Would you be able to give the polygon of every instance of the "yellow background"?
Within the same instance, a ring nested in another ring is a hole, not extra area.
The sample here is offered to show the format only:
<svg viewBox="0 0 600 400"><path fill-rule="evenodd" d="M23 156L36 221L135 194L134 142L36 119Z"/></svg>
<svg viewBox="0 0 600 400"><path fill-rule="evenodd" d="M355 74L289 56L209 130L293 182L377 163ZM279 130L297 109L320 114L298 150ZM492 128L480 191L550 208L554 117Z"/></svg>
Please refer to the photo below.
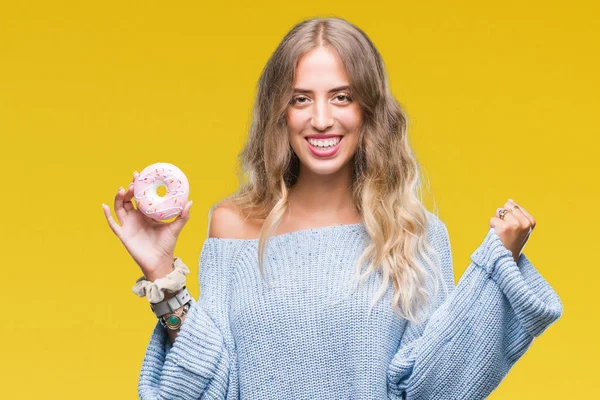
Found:
<svg viewBox="0 0 600 400"><path fill-rule="evenodd" d="M384 57L393 92L408 113L410 141L432 185L425 203L431 211L435 203L450 232L457 281L468 265L471 252L481 243L495 210L511 197L528 210L539 222L524 251L564 300L564 316L535 341L490 399L588 398L598 390L599 343L598 286L598 176L599 41L598 8L582 2L514 1L491 2L309 1L159 2L2 1L0 8L0 165L4 174L1 202L2 294L3 319L1 371L4 398L127 399L137 398L137 377L155 319L146 300L136 297L130 289L141 272L107 224L100 203L114 207L113 198L119 186L130 183L132 172L158 161L174 162L191 181L192 217L181 235L175 252L190 265L189 290L198 298L198 258L207 230L207 212L211 205L236 189L236 156L244 142L250 120L256 82L267 59L288 30L300 20L314 16L342 16L367 32Z"/></svg>

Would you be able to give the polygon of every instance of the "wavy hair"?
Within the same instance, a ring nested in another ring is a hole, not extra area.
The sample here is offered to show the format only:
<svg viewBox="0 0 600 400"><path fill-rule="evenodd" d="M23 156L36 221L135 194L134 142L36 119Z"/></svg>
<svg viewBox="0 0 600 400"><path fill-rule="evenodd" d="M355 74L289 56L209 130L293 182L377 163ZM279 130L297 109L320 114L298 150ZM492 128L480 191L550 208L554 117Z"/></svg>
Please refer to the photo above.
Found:
<svg viewBox="0 0 600 400"><path fill-rule="evenodd" d="M241 171L237 173L241 185L236 192L212 207L210 212L221 203L229 200L245 218L264 220L259 238L258 253L260 272L264 279L263 260L268 239L276 230L288 206L288 191L297 181L299 170L299 160L288 141L286 112L293 94L293 85L298 61L307 52L319 46L325 46L337 54L349 76L350 92L359 105L363 116L363 123L360 129L358 148L353 160L352 195L355 207L362 217L371 241L359 258L356 267L356 283L363 282L373 271L380 271L383 281L371 304L371 308L385 293L391 279L394 290L392 305L395 313L413 322L420 321L417 315L422 306L430 304L431 294L427 289L427 279L434 279L436 295L441 281L447 295L447 289L437 266L426 253L434 249L426 241L428 212L419 198L420 180L418 163L409 146L407 135L407 120L399 104L390 92L382 58L372 42L362 30L340 17L308 19L297 24L287 33L267 62L259 78L248 139L238 158ZM361 274L361 266L366 260L370 260L365 272Z"/></svg>

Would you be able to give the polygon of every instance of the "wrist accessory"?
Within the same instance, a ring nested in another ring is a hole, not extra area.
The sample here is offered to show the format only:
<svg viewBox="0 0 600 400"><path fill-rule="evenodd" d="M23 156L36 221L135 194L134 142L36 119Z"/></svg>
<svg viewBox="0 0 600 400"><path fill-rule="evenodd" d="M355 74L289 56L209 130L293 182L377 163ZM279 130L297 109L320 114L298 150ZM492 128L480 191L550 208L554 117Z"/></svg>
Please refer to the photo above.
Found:
<svg viewBox="0 0 600 400"><path fill-rule="evenodd" d="M168 313L174 313L179 309L185 304L187 304L192 298L185 286L182 290L173 297L169 298L157 303L150 303L150 306L156 317L159 318L164 315ZM167 318L169 316L164 316Z"/></svg>
<svg viewBox="0 0 600 400"><path fill-rule="evenodd" d="M178 330L181 326L182 322L182 318L189 310L191 306L191 301L189 301L179 308L173 313L164 316L159 318L160 324L165 328L172 330Z"/></svg>
<svg viewBox="0 0 600 400"><path fill-rule="evenodd" d="M162 278L158 279L153 282L146 280L145 276L140 277L136 282L132 289L133 292L140 297L146 296L149 302L154 303L160 303L164 298L164 291L174 293L185 287L186 278L185 277L190 271L188 267L182 262L180 258L176 257L172 264L174 271Z"/></svg>

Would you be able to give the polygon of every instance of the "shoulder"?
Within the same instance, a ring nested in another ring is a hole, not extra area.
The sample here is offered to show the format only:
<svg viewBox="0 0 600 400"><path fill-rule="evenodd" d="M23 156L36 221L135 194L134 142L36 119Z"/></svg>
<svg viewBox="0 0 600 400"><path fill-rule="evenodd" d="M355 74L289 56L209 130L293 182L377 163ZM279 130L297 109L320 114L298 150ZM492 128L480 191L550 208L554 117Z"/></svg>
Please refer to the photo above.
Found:
<svg viewBox="0 0 600 400"><path fill-rule="evenodd" d="M448 229L446 225L439 216L427 210L428 223L427 224L427 236L428 244L432 246L436 254L436 257L439 257L439 261L442 273L449 284L454 286L454 277L451 244Z"/></svg>
<svg viewBox="0 0 600 400"><path fill-rule="evenodd" d="M211 209L209 213L208 232L208 237L221 238L234 238L243 223L243 220L241 216L237 211L234 205L228 201L224 201L219 203Z"/></svg>
<svg viewBox="0 0 600 400"><path fill-rule="evenodd" d="M436 253L447 261L451 260L452 256L451 244L448 229L446 225L439 216L427 210L427 217L428 219L427 224L426 241L432 246Z"/></svg>
<svg viewBox="0 0 600 400"><path fill-rule="evenodd" d="M436 236L443 233L447 232L446 226L439 216L426 209L425 212L427 218L426 225L427 229L426 229L429 236Z"/></svg>
<svg viewBox="0 0 600 400"><path fill-rule="evenodd" d="M247 239L251 238L256 228L255 224L245 218L231 201L222 201L209 210L208 237L215 238Z"/></svg>

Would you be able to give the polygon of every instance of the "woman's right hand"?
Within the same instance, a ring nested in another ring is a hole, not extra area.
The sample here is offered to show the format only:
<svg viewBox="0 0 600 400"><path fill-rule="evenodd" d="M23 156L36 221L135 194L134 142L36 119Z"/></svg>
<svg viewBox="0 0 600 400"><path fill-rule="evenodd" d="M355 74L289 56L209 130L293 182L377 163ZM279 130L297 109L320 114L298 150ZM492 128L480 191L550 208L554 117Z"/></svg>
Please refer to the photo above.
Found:
<svg viewBox="0 0 600 400"><path fill-rule="evenodd" d="M102 205L109 226L122 243L141 269L146 279L153 281L164 276L171 272L175 246L178 236L190 217L191 200L187 202L182 212L174 221L167 223L156 221L134 207L132 202L133 192L133 183L139 174L135 172L127 191L122 186L115 195L114 202L115 213L119 222L120 226L113 220L109 205Z"/></svg>

